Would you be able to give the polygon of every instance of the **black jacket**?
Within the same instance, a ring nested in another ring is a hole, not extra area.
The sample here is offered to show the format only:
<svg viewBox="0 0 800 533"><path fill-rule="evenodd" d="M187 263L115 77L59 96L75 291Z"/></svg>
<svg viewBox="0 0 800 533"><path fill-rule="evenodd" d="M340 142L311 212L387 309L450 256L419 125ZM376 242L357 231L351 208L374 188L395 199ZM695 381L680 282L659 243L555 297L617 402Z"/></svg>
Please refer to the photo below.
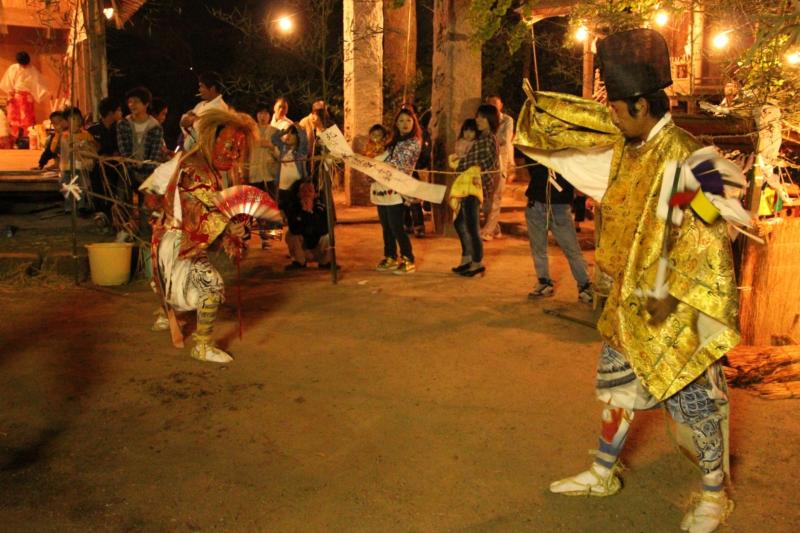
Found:
<svg viewBox="0 0 800 533"><path fill-rule="evenodd" d="M328 233L327 213L325 207L324 201L318 196L314 201L313 210L310 212L303 210L299 198L299 187L302 181L297 181L290 189L291 197L286 206L285 212L290 233L303 237L303 248L308 250L313 249L318 245L320 238Z"/></svg>
<svg viewBox="0 0 800 533"><path fill-rule="evenodd" d="M119 152L117 142L116 123L112 124L110 128L106 128L103 123L99 122L93 124L88 127L88 131L93 137L99 146L98 155L105 156L110 156L117 155Z"/></svg>
<svg viewBox="0 0 800 533"><path fill-rule="evenodd" d="M530 176L530 181L526 191L526 195L530 204L534 202L547 203L547 195L548 187L550 190L550 198L549 200L551 204L572 204L574 196L574 187L560 175L556 174L556 181L562 189L560 192L548 181L548 169L542 165L537 165L532 167L528 167L528 171Z"/></svg>

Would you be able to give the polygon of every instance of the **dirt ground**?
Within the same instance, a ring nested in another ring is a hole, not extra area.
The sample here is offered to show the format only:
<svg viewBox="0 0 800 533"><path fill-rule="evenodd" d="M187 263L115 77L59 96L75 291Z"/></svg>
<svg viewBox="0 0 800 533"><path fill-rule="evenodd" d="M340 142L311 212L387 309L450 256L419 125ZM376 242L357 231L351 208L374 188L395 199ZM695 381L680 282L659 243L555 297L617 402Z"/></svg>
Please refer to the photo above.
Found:
<svg viewBox="0 0 800 533"><path fill-rule="evenodd" d="M638 414L625 453L624 491L609 499L572 498L548 494L548 482L585 469L596 444L600 408L592 389L599 342L594 330L544 314L544 308L556 308L588 320L590 311L576 302L577 294L562 254L550 249L558 293L552 299L532 303L525 298L535 280L526 240L511 237L487 243L487 276L469 280L448 273L460 255L455 238L414 240L419 272L405 277L374 272L381 251L379 227L373 223L338 227L338 254L344 270L339 285L331 285L329 273L313 269L290 275L281 271L287 260L282 245L265 252L255 248L242 267L244 338L237 338L234 270L227 267L228 297L216 333L236 361L224 366L198 362L171 346L167 333L149 331L157 301L143 280L113 290L49 279L46 286L0 284L0 501L0 523L4 531L433 531L676 532L691 492L699 488L699 473L672 445L661 410ZM742 390L732 390L733 497L738 505L723 532L797 532L800 515L797 505L800 435L796 401L763 401Z"/></svg>

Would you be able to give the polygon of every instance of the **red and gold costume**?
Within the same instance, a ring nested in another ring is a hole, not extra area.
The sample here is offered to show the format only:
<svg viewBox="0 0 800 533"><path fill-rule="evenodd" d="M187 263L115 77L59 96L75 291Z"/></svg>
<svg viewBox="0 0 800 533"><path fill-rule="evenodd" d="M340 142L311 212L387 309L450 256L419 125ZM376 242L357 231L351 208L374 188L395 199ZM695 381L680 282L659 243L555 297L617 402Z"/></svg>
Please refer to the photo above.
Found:
<svg viewBox="0 0 800 533"><path fill-rule="evenodd" d="M0 90L8 95L7 117L12 136L17 137L27 137L27 128L35 124L34 104L42 100L48 91L41 82L38 70L31 65L22 65L14 62L6 71L0 81Z"/></svg>
<svg viewBox="0 0 800 533"><path fill-rule="evenodd" d="M161 216L153 223L152 250L157 267L154 278L169 316L174 311L197 311L197 329L194 337L196 344L192 351L192 356L199 359L217 362L230 362L230 356L215 346L211 336L218 306L224 299L224 285L221 275L209 262L207 250L221 245L230 257L239 258L243 250L243 224L233 222L216 208L213 200L216 194L228 187L243 183L238 166L245 158L254 125L247 115L212 110L203 116L198 127L200 141L189 153L162 166L142 187L147 190L163 195ZM153 329L173 329L173 339L176 339L176 322L160 315Z"/></svg>

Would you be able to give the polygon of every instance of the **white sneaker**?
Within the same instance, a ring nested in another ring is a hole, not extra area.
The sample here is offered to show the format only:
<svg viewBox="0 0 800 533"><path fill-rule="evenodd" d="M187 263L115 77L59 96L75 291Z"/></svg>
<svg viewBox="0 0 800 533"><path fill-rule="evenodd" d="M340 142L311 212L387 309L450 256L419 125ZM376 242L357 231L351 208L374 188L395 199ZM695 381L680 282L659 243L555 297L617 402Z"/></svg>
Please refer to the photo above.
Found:
<svg viewBox="0 0 800 533"><path fill-rule="evenodd" d="M719 525L725 522L725 520L732 511L734 507L734 502L728 498L724 490L722 491L703 491L702 494L694 494L692 500L695 507L686 514L681 523L681 530L691 533L710 533L716 530Z"/></svg>
<svg viewBox="0 0 800 533"><path fill-rule="evenodd" d="M162 315L158 315L154 323L151 327L151 331L165 331L170 329L169 321L167 317Z"/></svg>
<svg viewBox="0 0 800 533"><path fill-rule="evenodd" d="M554 287L552 281L544 278L540 278L537 285L528 295L528 299L536 299L544 297L549 297L554 295Z"/></svg>
<svg viewBox="0 0 800 533"><path fill-rule="evenodd" d="M551 483L550 490L553 493L571 496L592 496L601 497L610 496L617 493L621 488L621 482L619 478L616 474L616 467L609 469L595 463L588 470L573 476Z"/></svg>
<svg viewBox="0 0 800 533"><path fill-rule="evenodd" d="M191 349L191 357L203 361L219 363L228 363L233 361L232 357L224 351L212 344L202 343L198 343Z"/></svg>
<svg viewBox="0 0 800 533"><path fill-rule="evenodd" d="M584 287L579 288L579 292L578 297L579 302L588 304L592 306L594 299L593 289L590 281L583 286Z"/></svg>

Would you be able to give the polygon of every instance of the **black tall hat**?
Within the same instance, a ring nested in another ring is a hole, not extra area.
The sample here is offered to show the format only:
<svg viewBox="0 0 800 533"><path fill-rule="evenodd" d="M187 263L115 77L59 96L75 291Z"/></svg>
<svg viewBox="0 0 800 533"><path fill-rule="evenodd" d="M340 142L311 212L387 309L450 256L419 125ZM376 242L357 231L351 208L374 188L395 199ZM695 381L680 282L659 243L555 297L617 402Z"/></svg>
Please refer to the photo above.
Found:
<svg viewBox="0 0 800 533"><path fill-rule="evenodd" d="M641 96L655 92L672 84L669 51L665 40L657 31L649 29L634 29L613 34L597 42L599 67L610 101Z"/></svg>

